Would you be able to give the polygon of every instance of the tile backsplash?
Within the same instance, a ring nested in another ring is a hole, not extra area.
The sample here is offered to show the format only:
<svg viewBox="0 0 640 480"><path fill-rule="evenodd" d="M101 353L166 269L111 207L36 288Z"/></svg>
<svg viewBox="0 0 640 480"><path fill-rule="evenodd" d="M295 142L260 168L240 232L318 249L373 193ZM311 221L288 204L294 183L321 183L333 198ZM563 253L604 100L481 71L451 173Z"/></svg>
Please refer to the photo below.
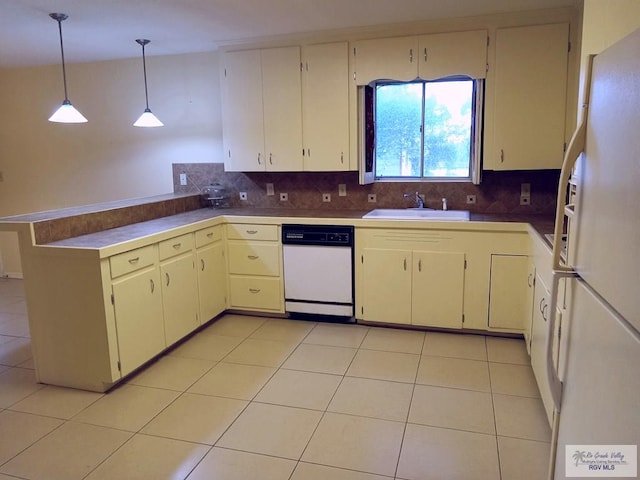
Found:
<svg viewBox="0 0 640 480"><path fill-rule="evenodd" d="M403 193L409 193L412 198L417 191L426 199L425 205L431 208L442 209L442 198L446 198L448 208L452 210L468 210L478 213L554 214L555 210L556 195L560 170L520 171L503 172L485 171L480 186L465 182L379 182L368 185L358 185L358 172L225 172L223 163L175 163L173 167L174 193L196 193L209 184L218 183L225 187L229 195L229 207L313 209L338 209L369 210L375 208L405 208L413 205L412 201L403 197ZM529 183L531 191L531 205L520 206L521 183ZM476 204L466 204L467 195L476 195ZM274 195L267 195L267 183L274 184ZM339 196L339 184L346 185L346 196ZM187 186L180 185L180 174L186 174ZM369 194L376 194L376 203L368 201ZM239 192L247 192L247 200L240 200ZM329 193L332 201L324 202L322 196ZM287 193L287 201L280 201L280 193Z"/></svg>

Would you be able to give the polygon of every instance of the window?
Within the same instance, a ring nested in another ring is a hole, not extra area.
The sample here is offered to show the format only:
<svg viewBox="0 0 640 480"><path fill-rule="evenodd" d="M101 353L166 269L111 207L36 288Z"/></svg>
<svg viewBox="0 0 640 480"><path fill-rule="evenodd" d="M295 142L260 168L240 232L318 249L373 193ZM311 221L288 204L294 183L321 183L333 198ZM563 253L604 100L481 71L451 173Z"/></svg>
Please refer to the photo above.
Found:
<svg viewBox="0 0 640 480"><path fill-rule="evenodd" d="M450 78L437 81L416 81L407 83L379 82L375 84L367 107L374 111L365 112L366 123L373 122L373 126L366 125L367 136L373 135L374 140L367 139L368 153L373 156L375 179L380 180L475 180L480 167L480 141L483 80Z"/></svg>

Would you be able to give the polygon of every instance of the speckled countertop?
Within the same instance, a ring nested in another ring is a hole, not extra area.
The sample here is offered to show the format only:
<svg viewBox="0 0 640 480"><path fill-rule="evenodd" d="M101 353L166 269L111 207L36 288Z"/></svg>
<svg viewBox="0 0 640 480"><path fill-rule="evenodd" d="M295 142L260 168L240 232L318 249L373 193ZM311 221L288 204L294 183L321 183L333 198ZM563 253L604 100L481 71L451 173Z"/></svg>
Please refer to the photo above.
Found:
<svg viewBox="0 0 640 480"><path fill-rule="evenodd" d="M553 228L553 217L538 215L472 214L469 221L457 222L402 220L361 219L369 210L308 210L253 208L237 208L219 209L203 208L165 217L47 243L42 247L100 250L100 256L104 257L152 242L159 241L198 229L228 222L249 223L258 219L262 223L276 224L291 223L349 224L358 227L407 228L432 228L481 231L528 231L530 225L541 234L551 232Z"/></svg>

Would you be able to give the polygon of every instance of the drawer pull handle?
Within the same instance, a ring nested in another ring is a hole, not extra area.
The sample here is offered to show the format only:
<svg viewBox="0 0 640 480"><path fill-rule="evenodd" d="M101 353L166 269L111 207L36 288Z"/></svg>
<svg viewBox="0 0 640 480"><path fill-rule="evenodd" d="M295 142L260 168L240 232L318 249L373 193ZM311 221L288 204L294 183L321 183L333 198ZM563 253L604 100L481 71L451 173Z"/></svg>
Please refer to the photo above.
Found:
<svg viewBox="0 0 640 480"><path fill-rule="evenodd" d="M170 277L168 273L165 273L166 277L166 285L169 286L170 282Z"/></svg>
<svg viewBox="0 0 640 480"><path fill-rule="evenodd" d="M408 270L407 269L407 261L405 257L404 262L404 271Z"/></svg>
<svg viewBox="0 0 640 480"><path fill-rule="evenodd" d="M421 259L419 259L418 264L418 271L421 272L422 270L422 264Z"/></svg>
<svg viewBox="0 0 640 480"><path fill-rule="evenodd" d="M152 295L154 292L155 288L155 284L153 280L154 279L150 279L150 288Z"/></svg>
<svg viewBox="0 0 640 480"><path fill-rule="evenodd" d="M173 244L173 248L176 249L176 250L181 248L182 247L182 243L175 243L177 244Z"/></svg>
<svg viewBox="0 0 640 480"><path fill-rule="evenodd" d="M260 289L253 288L249 288L250 293L255 294L259 293L260 291Z"/></svg>
<svg viewBox="0 0 640 480"><path fill-rule="evenodd" d="M212 238L214 234L213 232L209 232L211 233L207 233L206 235L208 238Z"/></svg>
<svg viewBox="0 0 640 480"><path fill-rule="evenodd" d="M132 258L127 261L131 264L135 264L141 259L138 257L134 257L136 258Z"/></svg>
<svg viewBox="0 0 640 480"><path fill-rule="evenodd" d="M248 255L247 257L251 260L257 260L259 257L260 256L252 255Z"/></svg>
<svg viewBox="0 0 640 480"><path fill-rule="evenodd" d="M256 234L259 232L256 230L246 230L246 233L252 235Z"/></svg>
<svg viewBox="0 0 640 480"><path fill-rule="evenodd" d="M204 271L205 269L205 263L204 259L201 259L201 270Z"/></svg>

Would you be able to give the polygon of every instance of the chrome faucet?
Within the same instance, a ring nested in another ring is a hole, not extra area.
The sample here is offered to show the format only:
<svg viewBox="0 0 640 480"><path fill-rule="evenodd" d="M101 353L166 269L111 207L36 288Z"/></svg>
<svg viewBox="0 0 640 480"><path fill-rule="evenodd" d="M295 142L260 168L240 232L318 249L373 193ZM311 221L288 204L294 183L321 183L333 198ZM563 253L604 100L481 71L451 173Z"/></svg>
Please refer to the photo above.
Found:
<svg viewBox="0 0 640 480"><path fill-rule="evenodd" d="M418 209L419 208L425 208L425 203L423 197L418 193L420 192L415 192L414 202L415 200ZM411 198L411 194L405 193L404 192L403 197L407 199Z"/></svg>

